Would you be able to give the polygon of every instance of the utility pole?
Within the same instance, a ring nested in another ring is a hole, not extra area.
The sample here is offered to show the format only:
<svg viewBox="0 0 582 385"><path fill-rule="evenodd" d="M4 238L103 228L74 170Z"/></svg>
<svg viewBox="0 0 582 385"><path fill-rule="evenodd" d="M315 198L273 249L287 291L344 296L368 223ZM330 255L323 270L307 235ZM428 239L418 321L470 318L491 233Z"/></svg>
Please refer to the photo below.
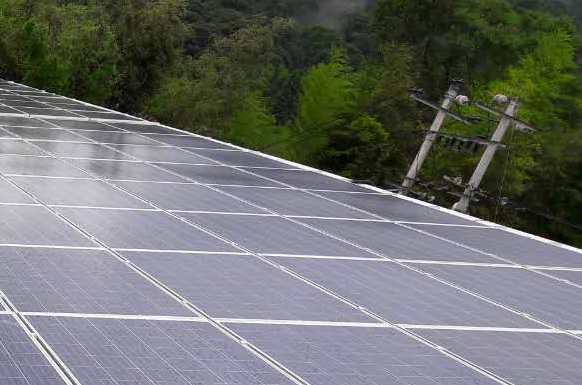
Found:
<svg viewBox="0 0 582 385"><path fill-rule="evenodd" d="M451 85L433 122L430 129L425 138L423 143L408 172L402 185L401 194L406 195L416 180L419 171L438 135L437 135L452 105L459 94L462 82L457 80L454 80Z"/></svg>
<svg viewBox="0 0 582 385"><path fill-rule="evenodd" d="M514 118L518 111L519 107L519 102L518 98L515 98L510 101L505 113L501 115L500 121L484 153L461 198L453 207L454 210L465 213L467 212L469 207L471 198L473 194L478 188L496 152L501 145L504 136L511 123L515 120Z"/></svg>

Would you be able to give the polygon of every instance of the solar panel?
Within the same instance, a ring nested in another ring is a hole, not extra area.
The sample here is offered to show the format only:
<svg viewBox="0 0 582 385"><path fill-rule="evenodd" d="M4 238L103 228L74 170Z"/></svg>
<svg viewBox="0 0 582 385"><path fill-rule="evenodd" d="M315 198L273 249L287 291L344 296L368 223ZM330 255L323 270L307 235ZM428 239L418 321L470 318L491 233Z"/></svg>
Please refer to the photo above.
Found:
<svg viewBox="0 0 582 385"><path fill-rule="evenodd" d="M14 385L64 385L66 384L49 362L36 347L17 322L11 315L4 315L0 314L0 383Z"/></svg>
<svg viewBox="0 0 582 385"><path fill-rule="evenodd" d="M50 93L0 80L0 384L137 385L233 384L362 385L482 385L579 384L582 319L582 252L387 192L374 189L303 166Z"/></svg>

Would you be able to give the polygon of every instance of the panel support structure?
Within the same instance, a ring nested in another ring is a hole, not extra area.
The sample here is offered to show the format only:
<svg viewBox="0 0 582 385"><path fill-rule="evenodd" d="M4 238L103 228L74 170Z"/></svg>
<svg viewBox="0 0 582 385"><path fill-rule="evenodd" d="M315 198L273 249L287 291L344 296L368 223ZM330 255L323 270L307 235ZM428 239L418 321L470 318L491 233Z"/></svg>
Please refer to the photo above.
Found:
<svg viewBox="0 0 582 385"><path fill-rule="evenodd" d="M424 141L409 170L402 185L403 188L401 194L406 195L408 191L413 185L420 170L434 142L438 136L437 134L443 124L448 112L460 90L460 82L453 82L445 96L440 109L437 114L424 140Z"/></svg>
<svg viewBox="0 0 582 385"><path fill-rule="evenodd" d="M453 207L454 210L465 213L467 212L469 207L471 198L473 194L478 188L497 150L501 145L504 136L518 111L519 107L519 100L515 98L510 101L510 102L493 135L484 153L461 198Z"/></svg>

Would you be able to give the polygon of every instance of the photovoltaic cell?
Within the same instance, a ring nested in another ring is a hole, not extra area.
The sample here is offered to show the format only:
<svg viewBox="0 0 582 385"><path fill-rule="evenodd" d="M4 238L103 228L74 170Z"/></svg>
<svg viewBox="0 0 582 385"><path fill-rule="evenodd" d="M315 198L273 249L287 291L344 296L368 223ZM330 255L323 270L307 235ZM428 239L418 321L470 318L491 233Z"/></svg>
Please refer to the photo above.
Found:
<svg viewBox="0 0 582 385"><path fill-rule="evenodd" d="M388 262L294 258L269 257L269 258L355 302L395 323L471 326L536 327L540 325L459 290L393 263Z"/></svg>
<svg viewBox="0 0 582 385"><path fill-rule="evenodd" d="M288 164L276 161L263 156L262 156L245 151L217 151L209 149L189 149L190 152L207 157L226 165L233 166L260 167L267 167L291 169L295 169L297 168Z"/></svg>
<svg viewBox="0 0 582 385"><path fill-rule="evenodd" d="M10 179L42 201L44 204L51 205L85 206L100 207L135 208L151 208L151 206L146 204L131 196L110 186L106 183L98 180L82 179L61 179L11 176Z"/></svg>
<svg viewBox="0 0 582 385"><path fill-rule="evenodd" d="M153 321L135 320L93 319L54 317L31 317L33 324L54 348L81 383L92 384L98 383L109 384L138 385L150 384L159 385L179 384L184 385L232 385L236 384L259 385L265 384L276 385L291 385L292 383L243 347L208 324L196 322Z"/></svg>
<svg viewBox="0 0 582 385"><path fill-rule="evenodd" d="M83 142L88 141L82 137L75 134L62 129L48 128L41 128L19 127L5 127L5 131L6 130L17 136L25 139L36 140L45 140L64 141Z"/></svg>
<svg viewBox="0 0 582 385"><path fill-rule="evenodd" d="M423 265L422 269L496 301L511 307L516 310L530 314L535 317L558 327L569 329L582 329L582 291L578 288L523 269L465 266Z"/></svg>
<svg viewBox="0 0 582 385"><path fill-rule="evenodd" d="M215 164L217 163L176 148L168 147L138 146L114 145L115 148L120 151L141 160L155 162L171 162L197 164Z"/></svg>
<svg viewBox="0 0 582 385"><path fill-rule="evenodd" d="M29 144L22 140L16 139L18 140L0 140L0 154L13 154L26 155L41 156L46 154Z"/></svg>
<svg viewBox="0 0 582 385"><path fill-rule="evenodd" d="M57 312L72 313L192 316L190 311L107 252L98 250L44 249L4 247L0 249L0 289L10 298L12 303L19 311L40 312Z"/></svg>
<svg viewBox="0 0 582 385"><path fill-rule="evenodd" d="M82 115L68 111L60 109L40 108L19 107L18 109L23 112L34 116L65 117L82 117Z"/></svg>
<svg viewBox="0 0 582 385"><path fill-rule="evenodd" d="M301 170L280 170L258 169L252 169L251 171L256 174L287 184L296 188L304 189L321 190L354 191L369 192L369 190L363 187L337 179L313 172Z"/></svg>
<svg viewBox="0 0 582 385"><path fill-rule="evenodd" d="M87 177L87 174L81 172L68 165L63 162L48 156L46 157L36 157L12 155L0 156L0 172L5 174L24 175L37 175L42 176L65 177L75 178L76 177Z"/></svg>
<svg viewBox="0 0 582 385"><path fill-rule="evenodd" d="M454 228L439 226L433 226L413 225L415 227L434 234L472 247L477 249L503 257L508 258L516 262L529 265L548 266L582 267L582 253L551 245L502 230L496 229L470 228Z"/></svg>
<svg viewBox="0 0 582 385"><path fill-rule="evenodd" d="M405 200L401 198L386 194L361 194L337 192L318 192L318 194L323 196L340 202L372 213L394 221L421 222L449 224L456 224L475 225L476 222L464 219L454 215L445 213L438 210Z"/></svg>
<svg viewBox="0 0 582 385"><path fill-rule="evenodd" d="M374 257L361 250L310 229L279 217L235 215L199 214L181 213L180 215L256 253L265 254L286 254L343 256Z"/></svg>
<svg viewBox="0 0 582 385"><path fill-rule="evenodd" d="M250 205L201 185L193 184L173 184L138 182L115 182L115 184L147 201L151 202L163 209L170 210L178 210L239 213L264 213L263 211Z"/></svg>
<svg viewBox="0 0 582 385"><path fill-rule="evenodd" d="M174 134L172 135L181 134L178 131L155 124L144 124L134 123L118 122L108 123L122 130L143 134L146 133L151 134Z"/></svg>
<svg viewBox="0 0 582 385"><path fill-rule="evenodd" d="M250 188L226 187L220 186L220 190L227 192L240 198L271 210L283 215L309 216L353 218L375 219L372 216L317 197L304 192L293 189L272 189Z"/></svg>
<svg viewBox="0 0 582 385"><path fill-rule="evenodd" d="M312 385L451 385L492 385L497 383L486 377L407 336L392 329L357 327L351 328L315 326L229 324L235 331L301 376Z"/></svg>
<svg viewBox="0 0 582 385"><path fill-rule="evenodd" d="M168 135L148 134L147 137L158 142L168 145L180 147L205 148L216 149L233 149L230 146L217 142L207 139L199 137L182 135Z"/></svg>
<svg viewBox="0 0 582 385"><path fill-rule="evenodd" d="M119 131L118 129L109 125L97 122L91 121L64 120L63 120L53 119L49 120L49 122L56 126L61 127L67 129L80 130L82 131L86 130L105 131Z"/></svg>
<svg viewBox="0 0 582 385"><path fill-rule="evenodd" d="M79 132L77 133L85 138L101 143L121 144L132 145L159 145L159 144L144 137L136 135L129 133L120 132L100 131L89 131Z"/></svg>
<svg viewBox="0 0 582 385"><path fill-rule="evenodd" d="M550 271L544 270L543 272L551 275L558 278L568 280L573 283L582 286L582 271L566 271L554 270Z"/></svg>
<svg viewBox="0 0 582 385"><path fill-rule="evenodd" d="M495 373L515 385L545 385L549 384L578 385L582 376L582 344L575 339L560 334L522 333L484 331L420 330L421 335Z"/></svg>
<svg viewBox="0 0 582 385"><path fill-rule="evenodd" d="M106 243L109 247L117 248L172 250L182 250L220 252L237 252L240 251L219 240L163 212L127 211L68 208L59 208L58 211L100 240Z"/></svg>
<svg viewBox="0 0 582 385"><path fill-rule="evenodd" d="M35 202L23 192L14 186L10 183L3 179L0 179L0 203L19 203L34 204Z"/></svg>
<svg viewBox="0 0 582 385"><path fill-rule="evenodd" d="M207 313L214 317L228 318L340 321L351 321L374 322L372 318L357 310L285 273L279 269L249 255L226 255L174 254L123 252L124 256L161 281L168 282L169 286Z"/></svg>
<svg viewBox="0 0 582 385"><path fill-rule="evenodd" d="M7 244L44 245L73 246L94 246L94 244L77 231L56 216L44 207L34 206L14 206L0 205L0 239L0 243Z"/></svg>
<svg viewBox="0 0 582 385"><path fill-rule="evenodd" d="M0 126L14 126L37 127L51 127L51 124L45 122L38 119L21 117L0 116Z"/></svg>
<svg viewBox="0 0 582 385"><path fill-rule="evenodd" d="M388 257L398 259L442 261L460 261L469 262L500 263L499 260L484 254L467 249L395 224L386 222L357 222L341 220L330 220L302 218L298 220L346 240L367 247Z"/></svg>
<svg viewBox="0 0 582 385"><path fill-rule="evenodd" d="M65 385L65 383L48 361L37 348L17 322L11 315L0 315L0 383L8 385Z"/></svg>
<svg viewBox="0 0 582 385"><path fill-rule="evenodd" d="M78 159L70 159L66 161L88 172L93 176L100 178L114 180L133 180L148 181L171 182L177 182L184 181L179 177L175 176L160 169L144 163L133 161L96 160Z"/></svg>
<svg viewBox="0 0 582 385"><path fill-rule="evenodd" d="M33 144L58 157L65 157L86 158L101 159L124 160L131 160L131 158L118 152L98 144L88 143L52 142L54 141L46 142L37 141Z"/></svg>
<svg viewBox="0 0 582 385"><path fill-rule="evenodd" d="M279 184L261 178L230 167L218 166L198 166L179 164L158 164L163 168L191 179L197 182L206 184L229 185L255 186L270 187L283 187Z"/></svg>

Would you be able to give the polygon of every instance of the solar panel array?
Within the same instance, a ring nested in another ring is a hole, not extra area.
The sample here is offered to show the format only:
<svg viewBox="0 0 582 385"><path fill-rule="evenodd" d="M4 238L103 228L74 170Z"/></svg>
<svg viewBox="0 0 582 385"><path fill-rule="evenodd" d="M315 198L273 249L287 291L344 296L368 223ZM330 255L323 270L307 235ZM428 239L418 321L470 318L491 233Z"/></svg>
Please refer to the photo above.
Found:
<svg viewBox="0 0 582 385"><path fill-rule="evenodd" d="M132 385L137 384L181 385L192 384L410 385L525 384L580 385L582 381L582 255L581 251L389 193L363 186L299 165L15 83L0 80L0 384Z"/></svg>

